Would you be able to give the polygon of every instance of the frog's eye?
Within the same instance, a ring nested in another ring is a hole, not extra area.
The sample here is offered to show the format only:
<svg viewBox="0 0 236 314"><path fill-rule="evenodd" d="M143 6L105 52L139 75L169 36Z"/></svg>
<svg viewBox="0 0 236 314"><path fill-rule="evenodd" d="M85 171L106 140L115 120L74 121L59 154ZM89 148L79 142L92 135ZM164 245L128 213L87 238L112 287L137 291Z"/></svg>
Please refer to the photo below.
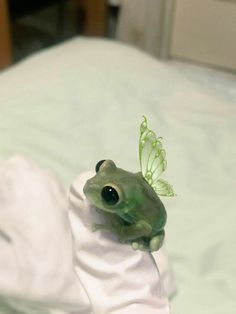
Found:
<svg viewBox="0 0 236 314"><path fill-rule="evenodd" d="M106 160L100 160L96 165L95 169L96 173L98 172L101 166L105 161Z"/></svg>
<svg viewBox="0 0 236 314"><path fill-rule="evenodd" d="M104 186L101 192L102 199L109 205L114 205L118 203L119 201L119 195L117 191L114 187L110 186Z"/></svg>

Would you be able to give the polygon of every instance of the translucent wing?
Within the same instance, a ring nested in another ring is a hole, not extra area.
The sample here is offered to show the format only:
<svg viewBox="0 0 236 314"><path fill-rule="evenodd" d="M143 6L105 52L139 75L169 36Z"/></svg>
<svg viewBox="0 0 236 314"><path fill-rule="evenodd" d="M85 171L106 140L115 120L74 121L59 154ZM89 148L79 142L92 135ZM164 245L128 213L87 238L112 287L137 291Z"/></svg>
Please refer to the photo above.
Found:
<svg viewBox="0 0 236 314"><path fill-rule="evenodd" d="M147 128L147 120L145 116L144 119L140 127L139 153L140 165L142 174L146 181L148 182L158 195L167 196L174 196L173 188L169 183L161 179L160 180L160 176L165 170L167 165L166 158L165 160L166 155L165 151L162 146L161 137L157 137L155 133Z"/></svg>
<svg viewBox="0 0 236 314"><path fill-rule="evenodd" d="M154 190L158 195L163 196L169 196L171 197L176 195L173 190L173 187L166 181L162 179L159 179L155 185L153 186L152 186Z"/></svg>

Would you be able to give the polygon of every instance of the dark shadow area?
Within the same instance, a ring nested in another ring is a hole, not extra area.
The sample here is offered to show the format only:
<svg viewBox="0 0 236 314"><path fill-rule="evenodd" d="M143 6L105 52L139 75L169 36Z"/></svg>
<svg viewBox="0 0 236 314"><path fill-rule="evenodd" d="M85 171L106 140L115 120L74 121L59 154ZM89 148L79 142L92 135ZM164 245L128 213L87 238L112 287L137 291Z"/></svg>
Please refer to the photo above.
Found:
<svg viewBox="0 0 236 314"><path fill-rule="evenodd" d="M96 1L88 0L44 0L40 1L24 0L10 0L8 4L11 33L12 49L12 61L16 62L33 53L42 49L46 48L73 37L77 35L105 37L114 38L119 11L119 7L109 6L106 0L100 0Z"/></svg>

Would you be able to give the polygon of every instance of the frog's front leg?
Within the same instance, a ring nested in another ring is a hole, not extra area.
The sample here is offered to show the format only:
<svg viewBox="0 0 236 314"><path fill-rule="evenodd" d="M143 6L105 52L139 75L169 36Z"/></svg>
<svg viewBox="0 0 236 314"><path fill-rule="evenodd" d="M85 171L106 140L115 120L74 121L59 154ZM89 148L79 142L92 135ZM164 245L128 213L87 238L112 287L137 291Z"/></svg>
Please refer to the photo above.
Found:
<svg viewBox="0 0 236 314"><path fill-rule="evenodd" d="M97 209L98 212L101 213L105 220L105 222L101 224L93 223L92 226L92 231L94 232L100 230L105 230L117 233L117 229L119 229L119 228L122 223L122 221L117 215L109 213L104 213L104 212Z"/></svg>
<svg viewBox="0 0 236 314"><path fill-rule="evenodd" d="M152 230L152 228L150 224L143 220L141 220L136 223L129 226L121 225L117 229L117 233L120 241L130 241L139 238L147 236L149 236Z"/></svg>
<svg viewBox="0 0 236 314"><path fill-rule="evenodd" d="M110 226L106 223L102 224L93 223L92 226L92 231L95 232L99 230L110 230Z"/></svg>
<svg viewBox="0 0 236 314"><path fill-rule="evenodd" d="M105 223L101 224L93 223L92 226L92 231L95 232L99 230L105 230L110 231L116 233L117 233L117 229L119 229L120 223L117 221L113 221L111 224L111 221L106 221Z"/></svg>

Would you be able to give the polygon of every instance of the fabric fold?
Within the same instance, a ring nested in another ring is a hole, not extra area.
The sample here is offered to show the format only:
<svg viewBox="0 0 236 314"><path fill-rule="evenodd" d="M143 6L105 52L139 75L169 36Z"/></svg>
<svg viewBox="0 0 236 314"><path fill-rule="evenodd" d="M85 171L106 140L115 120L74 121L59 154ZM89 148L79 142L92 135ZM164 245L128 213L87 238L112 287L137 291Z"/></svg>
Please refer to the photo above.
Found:
<svg viewBox="0 0 236 314"><path fill-rule="evenodd" d="M128 245L120 244L114 236L110 232L102 231L92 232L91 228L92 224L101 222L101 216L91 204L86 199L83 193L83 187L87 179L93 175L92 173L82 173L74 182L71 188L69 196L70 208L70 219L76 247L76 269L84 286L91 302L94 313L103 314L126 314L130 313L143 314L169 314L169 306L168 299L164 290L156 263L152 255L146 252L135 251Z"/></svg>

